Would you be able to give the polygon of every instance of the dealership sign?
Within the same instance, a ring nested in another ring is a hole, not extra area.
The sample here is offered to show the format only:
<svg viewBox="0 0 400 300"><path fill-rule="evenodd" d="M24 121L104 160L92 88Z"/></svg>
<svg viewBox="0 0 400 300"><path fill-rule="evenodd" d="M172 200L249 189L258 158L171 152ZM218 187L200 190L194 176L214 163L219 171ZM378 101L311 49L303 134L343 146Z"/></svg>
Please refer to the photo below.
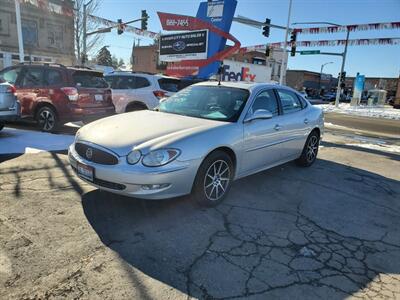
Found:
<svg viewBox="0 0 400 300"><path fill-rule="evenodd" d="M207 59L207 52L208 30L200 30L198 31L193 31L185 33L172 34L168 35L164 35L160 37L160 60L169 62L174 61L178 61L196 59Z"/></svg>
<svg viewBox="0 0 400 300"><path fill-rule="evenodd" d="M239 81L262 82L267 82L271 81L271 68L264 65L258 65L247 63L239 62L228 60L224 60L223 63L222 81Z"/></svg>

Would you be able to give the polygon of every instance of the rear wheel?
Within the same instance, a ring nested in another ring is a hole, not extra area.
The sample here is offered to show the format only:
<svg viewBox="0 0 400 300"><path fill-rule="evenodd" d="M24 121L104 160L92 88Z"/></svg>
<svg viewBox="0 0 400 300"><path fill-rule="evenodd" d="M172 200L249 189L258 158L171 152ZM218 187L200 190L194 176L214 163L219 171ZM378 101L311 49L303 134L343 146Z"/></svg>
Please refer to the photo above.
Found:
<svg viewBox="0 0 400 300"><path fill-rule="evenodd" d="M222 151L215 151L206 158L201 165L196 176L193 188L193 197L200 205L205 206L212 207L222 202L228 193L233 179L234 170L232 161L229 155Z"/></svg>
<svg viewBox="0 0 400 300"><path fill-rule="evenodd" d="M48 106L43 106L45 107L40 108L36 116L36 120L38 123L39 128L43 131L48 132L55 132L57 129L59 124L58 123L58 118L56 112L52 108Z"/></svg>
<svg viewBox="0 0 400 300"><path fill-rule="evenodd" d="M132 103L127 106L125 111L128 112L144 110L148 109L146 105L143 103Z"/></svg>
<svg viewBox="0 0 400 300"><path fill-rule="evenodd" d="M318 132L314 131L312 131L308 137L304 147L301 155L297 160L297 162L300 166L307 167L312 165L316 159L318 153L319 143L320 138Z"/></svg>

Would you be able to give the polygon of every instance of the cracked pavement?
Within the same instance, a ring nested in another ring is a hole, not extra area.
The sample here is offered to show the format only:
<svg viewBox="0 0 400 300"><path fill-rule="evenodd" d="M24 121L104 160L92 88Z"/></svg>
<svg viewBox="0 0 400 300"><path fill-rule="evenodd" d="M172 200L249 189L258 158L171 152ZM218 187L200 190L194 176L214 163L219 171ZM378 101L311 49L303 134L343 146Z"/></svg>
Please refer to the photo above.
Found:
<svg viewBox="0 0 400 300"><path fill-rule="evenodd" d="M161 201L147 201L122 197L94 189L73 175L65 155L53 153L28 154L0 163L0 299L185 299L189 298L212 299L336 299L351 298L374 299L400 299L400 171L400 155L352 146L347 143L350 137L337 132L328 132L317 161L311 168L305 169L289 163L235 182L225 202L214 209L200 208L187 197Z"/></svg>

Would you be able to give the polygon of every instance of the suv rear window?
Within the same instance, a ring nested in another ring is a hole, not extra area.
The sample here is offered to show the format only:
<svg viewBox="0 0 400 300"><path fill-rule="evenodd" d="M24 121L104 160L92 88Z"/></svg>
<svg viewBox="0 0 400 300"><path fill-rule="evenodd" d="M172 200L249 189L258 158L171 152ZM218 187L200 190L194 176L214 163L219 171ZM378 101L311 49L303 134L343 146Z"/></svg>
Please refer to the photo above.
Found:
<svg viewBox="0 0 400 300"><path fill-rule="evenodd" d="M164 78L162 78L158 80L158 84L159 83L161 89L171 92L177 92L181 89L180 86L180 80L176 79Z"/></svg>
<svg viewBox="0 0 400 300"><path fill-rule="evenodd" d="M82 88L83 87L88 88L108 88L108 84L107 83L104 79L102 73L95 72L81 71L77 71L72 74L72 77L75 85L80 84Z"/></svg>

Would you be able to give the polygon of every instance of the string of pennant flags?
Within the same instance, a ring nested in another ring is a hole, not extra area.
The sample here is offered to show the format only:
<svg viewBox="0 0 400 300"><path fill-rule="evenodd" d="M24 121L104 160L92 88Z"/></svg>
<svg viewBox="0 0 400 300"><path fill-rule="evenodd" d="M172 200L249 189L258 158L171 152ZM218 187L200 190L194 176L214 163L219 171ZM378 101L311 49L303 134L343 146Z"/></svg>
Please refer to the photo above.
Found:
<svg viewBox="0 0 400 300"><path fill-rule="evenodd" d="M155 32L150 31L141 29L130 25L125 26L125 32L129 32L137 35L146 37L154 39L159 37L160 34ZM106 27L118 26L118 23L107 19L92 15L88 14L88 19L90 19Z"/></svg>
<svg viewBox="0 0 400 300"><path fill-rule="evenodd" d="M382 45L396 45L400 44L400 38L373 38L369 39L348 39L348 46L361 46ZM314 47L335 46L343 46L346 44L346 40L316 40L314 41L296 41L295 43L296 47ZM265 50L266 46L273 48L284 48L284 42L277 42L275 43L263 44L245 47L243 47L238 51L243 52L248 52L260 50Z"/></svg>
<svg viewBox="0 0 400 300"><path fill-rule="evenodd" d="M353 25L333 26L314 27L308 28L295 28L290 31L300 34L320 34L331 33L346 32L348 29L350 32L357 31L380 30L400 29L400 22L388 22L384 23L380 23L358 24Z"/></svg>

